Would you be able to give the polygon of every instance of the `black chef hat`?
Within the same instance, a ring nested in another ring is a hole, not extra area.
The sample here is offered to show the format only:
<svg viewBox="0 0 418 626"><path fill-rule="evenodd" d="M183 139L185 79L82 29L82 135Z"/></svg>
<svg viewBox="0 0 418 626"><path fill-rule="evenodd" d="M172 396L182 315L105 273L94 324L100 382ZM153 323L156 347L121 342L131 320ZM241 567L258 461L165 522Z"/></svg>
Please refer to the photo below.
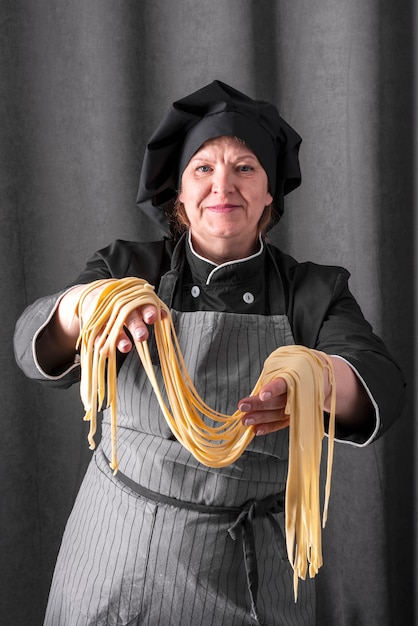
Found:
<svg viewBox="0 0 418 626"><path fill-rule="evenodd" d="M174 103L152 136L145 151L136 204L168 234L169 224L167 215L176 198L182 173L193 155L207 139L226 135L235 136L243 140L256 155L267 174L270 192L274 198L275 215L271 226L278 221L283 212L283 197L301 184L301 176L298 157L301 138L279 115L276 107L269 103L252 99L221 81L215 80L210 84Z"/></svg>

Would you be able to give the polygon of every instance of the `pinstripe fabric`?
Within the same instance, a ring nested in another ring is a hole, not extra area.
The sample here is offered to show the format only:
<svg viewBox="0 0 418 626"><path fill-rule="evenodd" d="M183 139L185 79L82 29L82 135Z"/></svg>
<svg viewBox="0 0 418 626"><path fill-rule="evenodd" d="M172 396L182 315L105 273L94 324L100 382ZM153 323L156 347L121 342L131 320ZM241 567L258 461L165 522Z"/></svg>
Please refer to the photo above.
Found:
<svg viewBox="0 0 418 626"><path fill-rule="evenodd" d="M113 476L104 457L110 455L109 418L104 414L102 442L88 470L66 529L52 585L45 626L129 625L158 626L243 626L259 623L267 625L310 626L314 624L315 597L313 581L300 583L298 603L294 603L291 567L280 556L272 524L266 516L254 519L254 529L259 580L258 608L261 622L251 619L242 545L227 532L236 519L232 514L209 514L144 500ZM125 361L118 376L119 442L120 471L147 488L179 500L218 506L240 506L249 500L260 500L283 489L286 481L288 447L287 432L256 438L236 463L225 468L211 469L200 465L171 435L137 357L133 353ZM275 347L293 342L287 318L210 312L172 313L188 369L201 395L213 408L232 414L239 399L249 393L259 375L264 360ZM283 514L276 517L283 527Z"/></svg>

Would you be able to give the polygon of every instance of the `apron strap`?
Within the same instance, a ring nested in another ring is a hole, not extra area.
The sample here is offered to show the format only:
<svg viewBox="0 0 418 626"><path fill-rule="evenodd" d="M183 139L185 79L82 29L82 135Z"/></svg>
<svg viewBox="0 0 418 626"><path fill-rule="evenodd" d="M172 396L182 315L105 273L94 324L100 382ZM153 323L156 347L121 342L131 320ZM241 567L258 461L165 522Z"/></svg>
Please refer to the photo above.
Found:
<svg viewBox="0 0 418 626"><path fill-rule="evenodd" d="M269 307L269 315L287 315L287 297L280 272L269 245L265 240L264 242L266 250L267 274L266 280L267 282L267 299Z"/></svg>
<svg viewBox="0 0 418 626"><path fill-rule="evenodd" d="M178 271L171 269L161 277L160 283L158 288L158 292L157 294L162 301L171 309L172 308L175 290L179 277Z"/></svg>
<svg viewBox="0 0 418 626"><path fill-rule="evenodd" d="M185 238L185 232L175 246L171 260L171 269L161 276L157 293L160 299L171 309L173 308L173 303L176 289L183 271L185 263L185 254L183 254Z"/></svg>

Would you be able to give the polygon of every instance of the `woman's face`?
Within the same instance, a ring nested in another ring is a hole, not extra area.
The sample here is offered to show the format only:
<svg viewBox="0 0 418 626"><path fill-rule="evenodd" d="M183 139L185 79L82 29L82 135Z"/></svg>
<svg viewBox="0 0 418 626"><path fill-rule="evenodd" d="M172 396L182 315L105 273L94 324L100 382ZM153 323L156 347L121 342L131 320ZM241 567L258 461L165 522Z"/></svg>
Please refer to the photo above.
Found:
<svg viewBox="0 0 418 626"><path fill-rule="evenodd" d="M266 206L270 205L273 199L268 190L268 181L266 173L254 153L243 143L231 137L220 137L207 141L192 157L183 173L179 200L183 203L190 225L191 236L195 250L200 254L218 263L248 256L255 251L258 237L258 224Z"/></svg>

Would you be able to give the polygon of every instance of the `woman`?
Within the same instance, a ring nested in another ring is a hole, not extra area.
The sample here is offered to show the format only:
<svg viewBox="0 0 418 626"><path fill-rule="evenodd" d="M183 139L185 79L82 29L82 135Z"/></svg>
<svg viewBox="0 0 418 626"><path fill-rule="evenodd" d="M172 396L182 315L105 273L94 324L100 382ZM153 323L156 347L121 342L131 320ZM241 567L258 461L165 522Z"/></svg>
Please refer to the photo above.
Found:
<svg viewBox="0 0 418 626"><path fill-rule="evenodd" d="M160 297L170 307L187 366L200 394L211 407L230 415L238 407L246 414L242 421L258 435L235 463L222 469L205 468L172 437L130 339L148 339L157 311L147 304L130 315L117 343L121 359L118 375L118 439L119 473L113 477L108 461L111 451L109 415L104 411L101 442L91 461L65 532L53 580L45 623L52 626L89 624L172 625L315 625L314 580L301 582L297 602L293 600L292 571L283 551L283 496L287 473L289 417L285 415L286 382L279 378L264 386L257 397L248 396L269 353L280 346L296 343L332 355L337 389L337 437L360 447L381 436L397 416L403 401L403 381L397 366L365 320L347 285L349 275L343 268L301 264L266 242L266 230L277 222L283 210L283 196L300 184L298 153L301 139L272 105L252 99L217 80L174 104L147 145L138 194L138 205L172 236L152 244L118 241L94 255L70 289L32 304L22 315L16 329L16 355L19 363L28 376L66 387L80 378L75 346L80 324L72 316L84 284L100 278L139 276L156 285ZM83 314L88 316L100 291L98 287L86 302ZM330 382L324 376L325 410L329 409Z"/></svg>

